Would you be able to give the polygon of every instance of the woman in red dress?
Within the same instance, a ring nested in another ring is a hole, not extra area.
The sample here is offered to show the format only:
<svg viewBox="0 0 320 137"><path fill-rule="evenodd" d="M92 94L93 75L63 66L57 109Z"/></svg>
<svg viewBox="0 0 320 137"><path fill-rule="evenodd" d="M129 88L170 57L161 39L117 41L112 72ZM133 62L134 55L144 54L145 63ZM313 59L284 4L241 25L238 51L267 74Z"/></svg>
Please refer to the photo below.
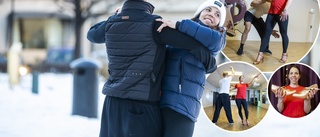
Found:
<svg viewBox="0 0 320 137"><path fill-rule="evenodd" d="M302 117L309 113L311 109L311 100L314 96L317 91L316 88L306 88L298 84L299 80L301 76L300 70L297 66L292 66L289 70L288 79L289 77L290 84L284 87L279 88L275 91L275 95L278 99L278 102L277 107L279 112L288 117L297 118ZM288 91L295 91L295 93L294 94L286 95L287 90Z"/></svg>

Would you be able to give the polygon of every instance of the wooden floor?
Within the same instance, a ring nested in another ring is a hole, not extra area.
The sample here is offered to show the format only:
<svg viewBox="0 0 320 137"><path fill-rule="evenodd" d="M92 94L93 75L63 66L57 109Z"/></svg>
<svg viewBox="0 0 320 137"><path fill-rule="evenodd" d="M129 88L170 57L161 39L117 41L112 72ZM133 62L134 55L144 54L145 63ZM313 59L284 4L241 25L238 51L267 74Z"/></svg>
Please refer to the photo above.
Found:
<svg viewBox="0 0 320 137"><path fill-rule="evenodd" d="M223 108L221 109L219 118L216 124L216 126L217 126L225 130L232 131L243 131L251 128L258 124L263 118L265 115L267 111L267 109L255 106L250 105L248 106L249 114L249 121L250 125L248 126L243 126L241 123L241 119L240 119L236 105L231 105L233 121L234 121L234 125L229 125L225 112ZM209 107L204 108L204 110L209 119L211 120L213 119L214 107L211 106ZM245 119L244 111L242 111L244 117Z"/></svg>
<svg viewBox="0 0 320 137"><path fill-rule="evenodd" d="M238 56L236 53L239 47L240 43L240 41L236 40L227 40L227 43L225 48L223 51L223 53L229 60L234 61L243 61L252 64L256 58L257 57L260 46L260 41L247 41L245 45L244 46L244 53L242 56ZM264 54L265 60L264 58L264 62L257 65L255 66L257 67L263 72L272 72L282 65L284 64L277 61L281 58L282 52L282 43L280 42L270 42L270 48L268 48L272 51L273 55ZM288 58L286 63L293 62L297 62L303 58L309 51L312 46L312 43L298 43L294 42L296 43L289 43L289 46L287 51L288 55Z"/></svg>

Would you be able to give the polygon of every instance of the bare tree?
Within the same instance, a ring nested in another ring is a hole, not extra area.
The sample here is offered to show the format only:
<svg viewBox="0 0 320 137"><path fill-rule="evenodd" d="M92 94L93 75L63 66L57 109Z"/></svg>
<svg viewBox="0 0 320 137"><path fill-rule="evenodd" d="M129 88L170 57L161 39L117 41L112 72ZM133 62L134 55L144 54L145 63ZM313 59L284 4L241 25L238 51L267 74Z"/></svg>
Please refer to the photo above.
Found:
<svg viewBox="0 0 320 137"><path fill-rule="evenodd" d="M124 1L125 0L55 0L58 5L59 5L61 10L68 10L72 9L74 11L75 15L74 19L75 29L75 44L74 57L72 58L76 59L82 57L82 44L81 40L82 32L83 25L86 20L91 17L97 17L99 16L108 14L110 12L110 8L117 4L118 4ZM106 5L104 9L94 13L93 14L92 9L95 5L99 5L97 4L104 4Z"/></svg>

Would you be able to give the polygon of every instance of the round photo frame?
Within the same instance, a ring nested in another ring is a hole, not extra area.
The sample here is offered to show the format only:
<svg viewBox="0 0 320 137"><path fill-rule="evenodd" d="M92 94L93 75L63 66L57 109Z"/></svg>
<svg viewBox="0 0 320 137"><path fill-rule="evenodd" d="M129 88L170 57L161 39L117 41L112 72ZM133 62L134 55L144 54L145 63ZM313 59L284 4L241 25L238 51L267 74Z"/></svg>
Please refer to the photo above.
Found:
<svg viewBox="0 0 320 137"><path fill-rule="evenodd" d="M319 75L309 66L305 64L301 63L289 63L280 67L274 72L270 78L268 86L268 97L273 108L278 112L284 116L291 118L301 118L306 116L313 112L317 107L320 101L320 94L318 93L319 89L320 83Z"/></svg>
<svg viewBox="0 0 320 137"><path fill-rule="evenodd" d="M216 125L216 126L223 130L233 132L245 131L254 127L263 119L267 112L269 107L269 103L267 97L267 87L268 83L267 79L263 73L256 67L251 64L244 62L239 62L235 61L233 62L227 62L219 65L216 71L212 73L207 77L205 89L202 99L202 105L207 117L211 120L212 124ZM232 75L232 69L233 68L234 72L233 76L222 76L225 75ZM229 84L229 87L225 88L225 84L227 85ZM229 83L226 83L227 80ZM240 83L241 78L241 85Z"/></svg>

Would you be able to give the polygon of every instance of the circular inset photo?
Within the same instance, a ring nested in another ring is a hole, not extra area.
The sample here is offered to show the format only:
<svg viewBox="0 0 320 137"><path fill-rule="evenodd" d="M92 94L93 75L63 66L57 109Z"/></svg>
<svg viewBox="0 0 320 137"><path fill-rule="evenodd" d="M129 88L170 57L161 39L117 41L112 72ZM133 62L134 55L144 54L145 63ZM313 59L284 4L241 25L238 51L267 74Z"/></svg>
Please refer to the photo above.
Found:
<svg viewBox="0 0 320 137"><path fill-rule="evenodd" d="M267 80L265 76L259 69L252 65L248 63L242 62L228 62L222 64L218 66L217 70L209 75L206 80L206 84L204 93L202 99L202 103L205 112L208 118L217 126L225 130L232 131L243 131L251 128L258 124L264 117L267 111L269 106L269 102L267 98Z"/></svg>
<svg viewBox="0 0 320 137"><path fill-rule="evenodd" d="M268 0L263 3L261 1L255 0L246 1L245 3L241 0L225 0L228 6L227 11L227 18L224 26L227 28L227 44L222 53L231 61L244 61L253 64L263 72L272 72L285 63L298 62L311 50L318 33L319 27L319 8L317 0L302 1L282 2L277 2ZM283 17L280 16L285 6L288 14Z"/></svg>
<svg viewBox="0 0 320 137"><path fill-rule="evenodd" d="M320 99L320 94L318 93L319 89L320 82L319 77L315 71L307 65L299 63L293 63L287 64L282 66L275 71L272 75L269 82L268 89L268 95L271 103L274 108L280 113L284 116L292 118L298 118L303 117L311 113L318 106Z"/></svg>

